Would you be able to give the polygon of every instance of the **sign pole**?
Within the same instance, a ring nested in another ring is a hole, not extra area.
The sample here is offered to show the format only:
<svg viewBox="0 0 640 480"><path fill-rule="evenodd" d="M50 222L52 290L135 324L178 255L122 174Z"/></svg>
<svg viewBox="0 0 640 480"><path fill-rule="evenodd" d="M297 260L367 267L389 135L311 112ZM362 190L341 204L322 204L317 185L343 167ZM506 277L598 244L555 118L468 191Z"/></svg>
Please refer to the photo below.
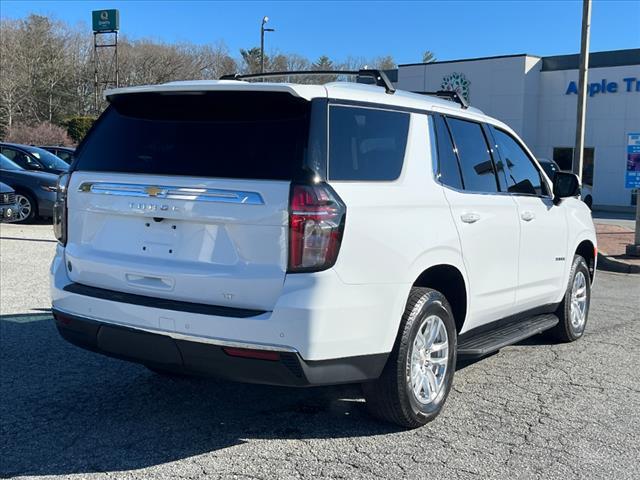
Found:
<svg viewBox="0 0 640 480"><path fill-rule="evenodd" d="M584 152L585 122L586 112L587 86L589 59L590 26L591 12L591 0L583 0L582 26L579 76L577 120L575 146L572 165L573 171L579 178L582 184L582 175Z"/></svg>
<svg viewBox="0 0 640 480"><path fill-rule="evenodd" d="M635 233L635 237L636 255L640 255L640 188L636 192L636 218Z"/></svg>
<svg viewBox="0 0 640 480"><path fill-rule="evenodd" d="M636 204L635 227L635 235L634 244L628 244L626 247L626 255L640 257L640 189L636 189Z"/></svg>
<svg viewBox="0 0 640 480"><path fill-rule="evenodd" d="M119 11L115 9L92 11L92 23L94 38L94 110L96 114L99 113L99 107L100 91L104 88L114 84L117 89L119 85L118 33L119 29ZM100 73L100 62L98 56L99 49L112 48L114 49L112 60L115 64L115 79L111 73L111 67L112 63L107 62L107 71L102 73L102 81ZM104 39L99 43L99 38Z"/></svg>
<svg viewBox="0 0 640 480"><path fill-rule="evenodd" d="M94 31L94 113L98 113L99 90L98 67L98 59L97 54L98 56L98 33Z"/></svg>

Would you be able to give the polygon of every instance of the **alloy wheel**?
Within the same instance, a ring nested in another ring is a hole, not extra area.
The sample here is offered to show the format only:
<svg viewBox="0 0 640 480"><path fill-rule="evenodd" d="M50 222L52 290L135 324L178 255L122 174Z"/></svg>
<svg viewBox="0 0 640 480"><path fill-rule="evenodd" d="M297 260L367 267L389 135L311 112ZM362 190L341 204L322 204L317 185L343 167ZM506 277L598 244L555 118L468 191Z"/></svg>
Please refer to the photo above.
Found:
<svg viewBox="0 0 640 480"><path fill-rule="evenodd" d="M16 194L17 214L17 221L23 221L27 219L31 214L33 207L29 198L20 194Z"/></svg>
<svg viewBox="0 0 640 480"><path fill-rule="evenodd" d="M579 331L583 328L586 320L587 300L587 281L583 272L582 271L578 271L575 276L573 282L571 293L570 320L574 330Z"/></svg>
<svg viewBox="0 0 640 480"><path fill-rule="evenodd" d="M434 401L442 390L448 366L449 350L448 335L443 321L438 315L431 315L424 319L417 333L413 343L410 357L409 380L414 397L421 404L425 405Z"/></svg>

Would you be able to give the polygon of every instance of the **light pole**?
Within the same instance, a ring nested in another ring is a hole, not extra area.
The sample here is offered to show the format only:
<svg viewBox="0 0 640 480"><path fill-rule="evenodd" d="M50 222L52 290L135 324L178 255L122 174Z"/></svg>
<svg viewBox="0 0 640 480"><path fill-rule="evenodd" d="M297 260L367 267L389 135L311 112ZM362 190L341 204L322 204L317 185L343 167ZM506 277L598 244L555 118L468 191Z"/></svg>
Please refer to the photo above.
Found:
<svg viewBox="0 0 640 480"><path fill-rule="evenodd" d="M572 164L572 170L580 179L580 183L582 183L582 177L584 146L587 94L587 83L589 64L590 23L591 21L591 8L592 0L583 0L582 24L581 35L581 45L579 75L578 100L576 132L575 145Z"/></svg>
<svg viewBox="0 0 640 480"><path fill-rule="evenodd" d="M261 27L261 36L260 59L260 73L264 73L264 36L265 32L274 32L276 29L269 28L265 28L265 25L269 20L268 16L264 16L262 20Z"/></svg>

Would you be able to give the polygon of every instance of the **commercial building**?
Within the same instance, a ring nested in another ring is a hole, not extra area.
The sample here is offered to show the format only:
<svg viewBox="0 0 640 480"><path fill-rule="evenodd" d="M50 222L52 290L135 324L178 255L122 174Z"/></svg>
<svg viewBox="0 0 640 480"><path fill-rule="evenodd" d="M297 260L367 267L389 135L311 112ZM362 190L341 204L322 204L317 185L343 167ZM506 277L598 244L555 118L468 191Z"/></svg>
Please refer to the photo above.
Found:
<svg viewBox="0 0 640 480"><path fill-rule="evenodd" d="M525 54L427 63L400 65L397 74L397 86L402 89L419 92L445 90L456 90L467 98L472 105L505 122L517 131L538 157L554 159L562 169L571 170L575 137L579 54L544 57ZM627 210L635 203L635 197L625 181L630 155L632 140L629 134L640 133L640 49L591 53L590 60L583 183L593 185L593 202L595 207Z"/></svg>

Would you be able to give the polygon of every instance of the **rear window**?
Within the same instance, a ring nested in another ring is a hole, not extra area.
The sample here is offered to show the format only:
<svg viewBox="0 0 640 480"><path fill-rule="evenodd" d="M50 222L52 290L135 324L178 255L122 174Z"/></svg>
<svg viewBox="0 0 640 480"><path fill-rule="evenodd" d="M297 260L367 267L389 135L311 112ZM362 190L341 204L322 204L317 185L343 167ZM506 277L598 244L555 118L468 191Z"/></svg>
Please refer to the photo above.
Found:
<svg viewBox="0 0 640 480"><path fill-rule="evenodd" d="M331 106L329 124L329 180L353 180L388 181L397 179L401 173L406 147L410 117L407 113L356 107Z"/></svg>
<svg viewBox="0 0 640 480"><path fill-rule="evenodd" d="M68 164L58 157L51 153L46 150L36 147L32 147L30 146L25 148L41 163L46 167L50 169L59 170L68 170Z"/></svg>
<svg viewBox="0 0 640 480"><path fill-rule="evenodd" d="M324 177L323 141L310 139L311 119L322 115L324 104L318 102L319 115L312 115L312 103L283 92L195 92L191 94L162 94L158 93L128 94L116 97L76 153L77 160L75 166L76 170L190 176L259 179L290 180L319 173ZM319 121L320 129L327 122Z"/></svg>

